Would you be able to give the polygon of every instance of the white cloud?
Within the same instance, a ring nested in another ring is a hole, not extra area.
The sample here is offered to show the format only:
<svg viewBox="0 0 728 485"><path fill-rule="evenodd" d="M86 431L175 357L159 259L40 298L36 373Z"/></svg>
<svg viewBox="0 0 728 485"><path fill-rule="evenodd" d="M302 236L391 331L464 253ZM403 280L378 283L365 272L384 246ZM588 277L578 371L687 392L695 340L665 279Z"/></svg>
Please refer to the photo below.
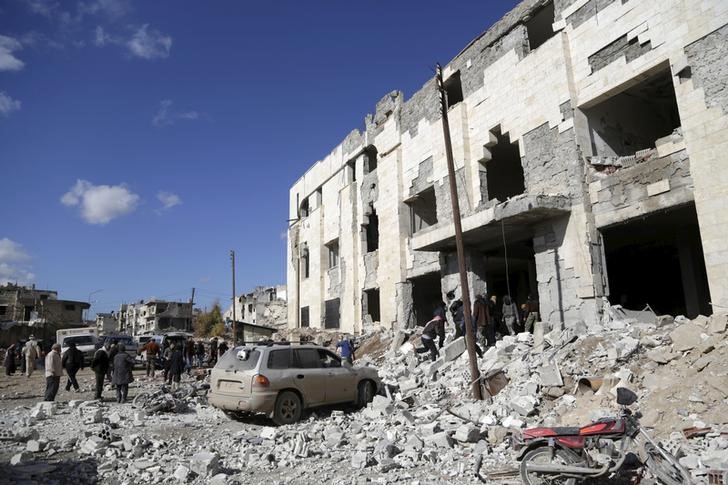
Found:
<svg viewBox="0 0 728 485"><path fill-rule="evenodd" d="M95 0L90 2L80 2L78 6L80 16L81 15L88 14L93 15L100 14L105 15L113 19L117 19L125 16L131 9L130 1L124 0Z"/></svg>
<svg viewBox="0 0 728 485"><path fill-rule="evenodd" d="M182 199L176 194L164 191L159 191L156 197L162 204L161 210L168 210L175 206L182 204Z"/></svg>
<svg viewBox="0 0 728 485"><path fill-rule="evenodd" d="M163 34L156 30L152 29L148 29L148 25L146 24L138 29L127 43L127 47L133 55L140 58L149 60L168 57L172 46L172 38Z"/></svg>
<svg viewBox="0 0 728 485"><path fill-rule="evenodd" d="M174 111L172 108L173 104L172 100L167 99L161 101L157 111L152 120L152 124L157 127L162 127L174 125L177 120L196 120L202 115L196 111L184 111L186 112Z"/></svg>
<svg viewBox="0 0 728 485"><path fill-rule="evenodd" d="M31 259L29 254L23 249L22 245L7 238L4 238L0 240L0 283L15 282L22 284L26 284L32 282L35 278L35 276L28 267L28 263Z"/></svg>
<svg viewBox="0 0 728 485"><path fill-rule="evenodd" d="M13 52L23 48L20 42L14 38L2 35L0 35L0 71L17 71L23 69L25 63L13 55Z"/></svg>
<svg viewBox="0 0 728 485"><path fill-rule="evenodd" d="M54 0L25 0L24 2L27 6L30 11L48 18L52 17L59 6L58 2Z"/></svg>
<svg viewBox="0 0 728 485"><path fill-rule="evenodd" d="M137 207L140 197L122 185L111 186L107 185L94 185L87 181L79 179L73 187L61 197L61 202L67 206L79 206L82 218L90 224L96 224L103 225L120 216L133 212Z"/></svg>
<svg viewBox="0 0 728 485"><path fill-rule="evenodd" d="M21 109L21 102L12 98L4 92L0 90L0 115L4 116L8 116L14 112Z"/></svg>

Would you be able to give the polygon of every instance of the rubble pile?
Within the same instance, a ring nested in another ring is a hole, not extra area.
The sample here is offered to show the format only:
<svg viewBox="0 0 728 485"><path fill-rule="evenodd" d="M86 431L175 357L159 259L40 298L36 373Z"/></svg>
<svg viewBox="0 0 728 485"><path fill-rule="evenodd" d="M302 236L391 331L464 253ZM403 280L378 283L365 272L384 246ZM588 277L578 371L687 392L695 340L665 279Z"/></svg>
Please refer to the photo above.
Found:
<svg viewBox="0 0 728 485"><path fill-rule="evenodd" d="M482 462L482 471L491 483L518 483L517 464L508 438L520 428L547 425L578 426L618 411L614 393L617 386L627 386L639 395L638 408L643 412L642 424L677 455L698 483L708 483L708 478L728 469L728 315L689 319L625 313L616 307L596 329L579 323L563 329L537 324L533 335L524 333L505 337L485 352L479 365L488 400L477 401L470 399L470 376L464 340L448 337L438 359L430 363L429 354L413 352L420 339L392 333L364 338L380 357L358 357L362 361L374 360L379 366L384 388L365 409L357 410L349 406L326 407L307 413L298 424L276 427L265 417L230 418L198 397L187 398L187 409L177 413L150 414L131 406L80 400L17 408L0 416L0 454L27 474L51 463L56 473L80 483L93 480L91 472L80 474L60 465L65 460L94 460L99 480L105 483L339 483L474 483L476 463ZM158 384L143 380L134 382L129 395L157 391Z"/></svg>

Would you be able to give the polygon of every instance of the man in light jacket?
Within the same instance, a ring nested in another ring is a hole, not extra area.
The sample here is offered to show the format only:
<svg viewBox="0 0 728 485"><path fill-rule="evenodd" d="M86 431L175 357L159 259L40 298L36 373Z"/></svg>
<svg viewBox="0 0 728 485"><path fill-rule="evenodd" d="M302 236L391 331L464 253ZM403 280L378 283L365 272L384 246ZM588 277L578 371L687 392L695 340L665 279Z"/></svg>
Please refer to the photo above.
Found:
<svg viewBox="0 0 728 485"><path fill-rule="evenodd" d="M54 401L59 388L60 380L63 372L61 355L60 357L61 347L59 344L53 344L51 351L47 355L45 361L46 391L45 389L45 401Z"/></svg>
<svg viewBox="0 0 728 485"><path fill-rule="evenodd" d="M26 376L29 377L31 376L35 368L35 364L37 357L38 359L39 351L38 344L33 335L30 335L28 341L23 349L23 353L25 357L26 365Z"/></svg>

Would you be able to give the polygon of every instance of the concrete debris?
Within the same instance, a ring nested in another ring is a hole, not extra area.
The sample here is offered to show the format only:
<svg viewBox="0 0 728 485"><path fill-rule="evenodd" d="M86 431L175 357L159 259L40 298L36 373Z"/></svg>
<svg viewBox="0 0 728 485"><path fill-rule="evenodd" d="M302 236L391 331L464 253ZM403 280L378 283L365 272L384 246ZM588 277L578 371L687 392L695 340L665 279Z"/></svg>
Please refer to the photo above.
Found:
<svg viewBox="0 0 728 485"><path fill-rule="evenodd" d="M219 468L219 458L218 454L213 452L203 451L193 455L190 461L190 470L197 474L204 477L214 475L216 474Z"/></svg>
<svg viewBox="0 0 728 485"><path fill-rule="evenodd" d="M693 323L685 323L678 327L669 334L675 349L680 352L690 350L698 346L702 343L702 338L701 336L704 330L703 326Z"/></svg>

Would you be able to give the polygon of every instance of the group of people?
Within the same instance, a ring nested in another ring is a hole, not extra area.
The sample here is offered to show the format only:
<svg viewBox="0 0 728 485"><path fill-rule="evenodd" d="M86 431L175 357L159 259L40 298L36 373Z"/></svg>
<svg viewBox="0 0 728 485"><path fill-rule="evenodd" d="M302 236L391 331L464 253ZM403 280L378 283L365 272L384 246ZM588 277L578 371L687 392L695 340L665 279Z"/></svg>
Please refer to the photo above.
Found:
<svg viewBox="0 0 728 485"><path fill-rule="evenodd" d="M146 361L146 376L152 378L156 377L156 370L161 369L166 382L174 385L179 383L183 372L189 373L194 366L202 367L206 364L213 366L217 363L218 358L230 349L223 339L220 343L215 336L209 343L209 355L203 341L196 341L192 338L174 343L164 340L161 346L153 338L140 348L140 352L144 352Z"/></svg>
<svg viewBox="0 0 728 485"><path fill-rule="evenodd" d="M38 359L43 358L43 353L40 345L33 335L30 335L28 340L24 345L20 340L6 349L3 365L7 376L13 375L19 370L29 378L36 368Z"/></svg>
<svg viewBox="0 0 728 485"><path fill-rule="evenodd" d="M531 332L534 324L538 319L538 302L529 295L525 303L519 308L508 294L503 297L501 306L498 305L498 296L492 295L488 298L482 294L478 294L475 299L472 310L472 323L477 333L476 337L478 342L486 348L495 345L496 340L499 335L513 335L522 330ZM464 336L466 332L465 328L464 307L462 300L455 298L455 293L451 291L446 296L449 303L448 307L443 301L436 304L433 313L433 318L424 324L421 336L422 347L415 349L417 353L430 353L431 360L436 360L445 341L446 307L450 312L454 326L454 338ZM476 342L476 351L480 357L483 353L482 348Z"/></svg>

